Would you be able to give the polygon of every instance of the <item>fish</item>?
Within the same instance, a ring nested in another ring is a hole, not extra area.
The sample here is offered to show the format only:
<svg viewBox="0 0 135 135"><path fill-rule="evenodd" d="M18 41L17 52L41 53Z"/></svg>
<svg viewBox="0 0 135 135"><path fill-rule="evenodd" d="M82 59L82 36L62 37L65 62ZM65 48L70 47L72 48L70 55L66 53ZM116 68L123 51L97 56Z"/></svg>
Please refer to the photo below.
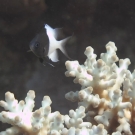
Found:
<svg viewBox="0 0 135 135"><path fill-rule="evenodd" d="M70 36L61 40L57 40L59 35L60 35L62 28L54 28L56 29L51 28L48 24L45 24L44 29L34 37L30 43L29 48L30 46L30 51L32 51L39 59L42 64L44 60L45 60L47 64L54 65L49 62L47 62L48 60L52 62L57 62L59 61L58 54L58 49L69 59L71 59L68 55L66 51L65 46L66 42L72 37Z"/></svg>

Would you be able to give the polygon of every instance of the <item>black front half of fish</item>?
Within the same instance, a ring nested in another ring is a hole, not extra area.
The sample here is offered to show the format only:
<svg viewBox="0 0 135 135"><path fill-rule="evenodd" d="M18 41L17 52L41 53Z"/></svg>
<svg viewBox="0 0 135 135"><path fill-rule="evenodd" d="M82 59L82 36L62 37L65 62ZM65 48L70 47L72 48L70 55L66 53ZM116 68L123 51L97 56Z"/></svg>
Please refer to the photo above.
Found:
<svg viewBox="0 0 135 135"><path fill-rule="evenodd" d="M43 58L47 56L49 49L49 39L46 33L46 30L44 29L42 30L41 31L41 32L36 35L35 38L31 39L33 40L31 41L29 46L31 51L38 57L41 58Z"/></svg>

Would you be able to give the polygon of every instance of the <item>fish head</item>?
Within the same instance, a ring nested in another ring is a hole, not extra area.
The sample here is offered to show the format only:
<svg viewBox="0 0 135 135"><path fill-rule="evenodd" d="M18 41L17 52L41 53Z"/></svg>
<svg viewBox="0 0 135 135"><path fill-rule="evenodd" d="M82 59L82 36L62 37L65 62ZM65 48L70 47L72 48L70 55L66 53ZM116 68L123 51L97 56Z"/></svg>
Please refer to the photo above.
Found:
<svg viewBox="0 0 135 135"><path fill-rule="evenodd" d="M47 56L49 47L49 41L48 36L47 36L45 31L42 31L42 32L36 35L32 40L29 45L31 51L38 57L42 58Z"/></svg>

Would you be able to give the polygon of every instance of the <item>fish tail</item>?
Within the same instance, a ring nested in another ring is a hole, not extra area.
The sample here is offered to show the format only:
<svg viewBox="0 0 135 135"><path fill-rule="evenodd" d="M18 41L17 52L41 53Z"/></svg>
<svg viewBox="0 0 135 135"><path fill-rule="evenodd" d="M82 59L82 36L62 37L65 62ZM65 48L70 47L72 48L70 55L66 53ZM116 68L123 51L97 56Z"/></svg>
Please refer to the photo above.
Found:
<svg viewBox="0 0 135 135"><path fill-rule="evenodd" d="M71 37L72 36L68 37L60 41L61 42L59 46L59 48L62 52L67 58L71 59L68 55L65 48L66 43Z"/></svg>

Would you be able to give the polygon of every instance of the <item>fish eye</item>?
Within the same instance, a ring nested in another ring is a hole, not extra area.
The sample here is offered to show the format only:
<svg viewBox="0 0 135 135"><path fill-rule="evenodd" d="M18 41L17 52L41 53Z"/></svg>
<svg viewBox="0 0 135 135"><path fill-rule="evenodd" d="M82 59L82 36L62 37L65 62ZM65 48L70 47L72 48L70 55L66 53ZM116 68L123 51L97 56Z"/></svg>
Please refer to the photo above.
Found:
<svg viewBox="0 0 135 135"><path fill-rule="evenodd" d="M40 43L38 42L36 42L35 45L36 48L39 47Z"/></svg>

